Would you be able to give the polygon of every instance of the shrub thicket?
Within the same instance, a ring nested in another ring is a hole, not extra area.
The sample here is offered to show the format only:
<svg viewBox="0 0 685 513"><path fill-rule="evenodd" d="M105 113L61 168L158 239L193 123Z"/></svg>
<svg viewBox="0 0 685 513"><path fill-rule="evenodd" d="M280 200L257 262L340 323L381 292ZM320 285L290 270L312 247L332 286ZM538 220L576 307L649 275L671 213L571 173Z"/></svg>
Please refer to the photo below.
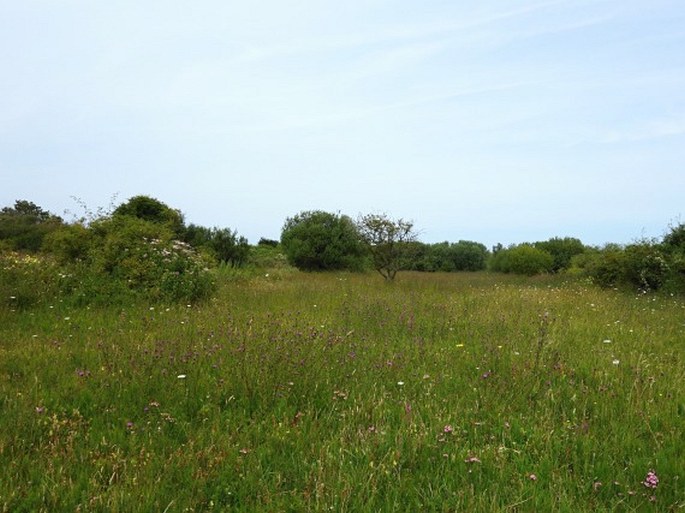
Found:
<svg viewBox="0 0 685 513"><path fill-rule="evenodd" d="M593 253L585 265L586 271L595 284L605 287L626 287L634 288L644 291L652 291L665 288L682 289L680 284L677 253L673 254L665 250L664 245L654 242L645 241L625 246L611 244Z"/></svg>
<svg viewBox="0 0 685 513"><path fill-rule="evenodd" d="M514 245L496 252L491 259L490 264L491 270L498 272L528 275L530 276L538 274L549 273L553 271L554 263L554 258L550 253L531 244L522 244L518 245Z"/></svg>
<svg viewBox="0 0 685 513"><path fill-rule="evenodd" d="M32 202L24 200L17 200L13 207L4 207L0 212L0 246L11 251L26 251L35 253L40 249L46 236L57 229L62 225L62 219L41 208Z"/></svg>
<svg viewBox="0 0 685 513"><path fill-rule="evenodd" d="M586 248L582 242L578 238L566 237L563 238L555 237L546 241L536 242L534 246L549 253L553 257L552 272L559 272L570 268L573 257L581 254L585 252Z"/></svg>
<svg viewBox="0 0 685 513"><path fill-rule="evenodd" d="M461 240L456 243L445 242L433 244L427 244L419 242L407 243L405 247L405 270L409 270L433 272L437 271L446 272L471 271L485 270L489 252L484 245L476 242Z"/></svg>

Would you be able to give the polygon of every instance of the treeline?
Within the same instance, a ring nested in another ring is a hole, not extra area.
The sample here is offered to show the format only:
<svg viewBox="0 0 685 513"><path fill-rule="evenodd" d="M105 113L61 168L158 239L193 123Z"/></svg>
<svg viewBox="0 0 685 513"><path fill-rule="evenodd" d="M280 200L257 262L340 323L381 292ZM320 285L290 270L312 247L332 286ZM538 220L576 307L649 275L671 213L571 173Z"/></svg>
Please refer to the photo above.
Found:
<svg viewBox="0 0 685 513"><path fill-rule="evenodd" d="M253 247L233 229L186 224L181 212L149 196L136 196L106 212L90 213L82 219L69 222L29 201L20 200L0 211L0 291L14 306L40 294L49 295L58 291L86 302L136 295L159 300L193 300L209 296L215 288L213 268L271 267L289 265L305 271L347 270L352 271L376 270L389 282L401 271L440 272L464 272L487 271L529 275L567 273L574 276L585 276L602 287L626 287L631 289L685 292L685 224L673 225L661 240L642 241L627 245L586 246L579 239L567 237L503 247L501 243L490 249L478 242L464 240L431 244L420 242L411 222L378 214L360 215L356 220L342 214L319 211L304 211L285 220L279 241L263 238Z"/></svg>

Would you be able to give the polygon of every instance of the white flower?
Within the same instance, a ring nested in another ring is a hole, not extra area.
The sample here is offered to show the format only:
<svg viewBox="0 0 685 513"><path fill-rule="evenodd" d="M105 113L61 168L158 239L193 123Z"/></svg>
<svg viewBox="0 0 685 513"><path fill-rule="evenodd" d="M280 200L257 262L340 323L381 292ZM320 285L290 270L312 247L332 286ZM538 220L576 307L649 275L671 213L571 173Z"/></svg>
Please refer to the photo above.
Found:
<svg viewBox="0 0 685 513"><path fill-rule="evenodd" d="M397 385L402 386L404 385L404 382L403 381L399 381L398 380Z"/></svg>
<svg viewBox="0 0 685 513"><path fill-rule="evenodd" d="M611 340L609 339L604 339L603 342L605 344L610 344L611 342Z"/></svg>
<svg viewBox="0 0 685 513"><path fill-rule="evenodd" d="M179 379L185 379L186 377L186 375L184 374L180 374L176 377Z"/></svg>
<svg viewBox="0 0 685 513"><path fill-rule="evenodd" d="M615 365L619 365L620 361L617 359L613 359L612 364Z"/></svg>

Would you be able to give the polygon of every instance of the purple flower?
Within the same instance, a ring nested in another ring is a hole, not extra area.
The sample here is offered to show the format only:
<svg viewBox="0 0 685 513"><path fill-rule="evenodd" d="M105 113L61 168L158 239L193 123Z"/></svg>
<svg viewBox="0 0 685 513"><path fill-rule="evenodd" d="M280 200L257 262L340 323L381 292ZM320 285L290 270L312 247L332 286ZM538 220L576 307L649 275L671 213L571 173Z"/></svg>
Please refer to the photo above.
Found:
<svg viewBox="0 0 685 513"><path fill-rule="evenodd" d="M642 483L646 488L655 489L657 488L659 482L659 478L653 470L650 470L647 474L643 482Z"/></svg>

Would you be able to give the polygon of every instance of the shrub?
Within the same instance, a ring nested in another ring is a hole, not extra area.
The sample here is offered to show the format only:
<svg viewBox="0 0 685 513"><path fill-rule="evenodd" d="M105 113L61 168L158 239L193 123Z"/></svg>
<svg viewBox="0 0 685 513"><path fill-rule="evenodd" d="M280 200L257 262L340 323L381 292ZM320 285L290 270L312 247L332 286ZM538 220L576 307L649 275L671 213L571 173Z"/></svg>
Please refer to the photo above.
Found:
<svg viewBox="0 0 685 513"><path fill-rule="evenodd" d="M666 258L658 246L654 244L646 243L628 245L625 250L625 277L626 281L642 290L658 290L665 284L669 277L670 269Z"/></svg>
<svg viewBox="0 0 685 513"><path fill-rule="evenodd" d="M0 240L5 248L10 250L36 252L40 249L46 236L60 227L62 223L62 219L44 210L32 202L24 200L17 200L13 207L6 207L0 210Z"/></svg>
<svg viewBox="0 0 685 513"><path fill-rule="evenodd" d="M184 229L184 224L183 215L177 210L173 209L164 203L154 198L143 195L139 195L131 198L126 202L118 206L113 213L113 217L124 216L131 217L157 224L165 225L178 237L182 236Z"/></svg>
<svg viewBox="0 0 685 513"><path fill-rule="evenodd" d="M614 244L608 245L592 256L586 268L589 275L596 284L605 287L627 286L645 291L660 289L672 279L672 270L668 256L664 253L659 245L649 242L642 242L622 247Z"/></svg>
<svg viewBox="0 0 685 513"><path fill-rule="evenodd" d="M583 263L587 273L594 283L602 287L614 287L625 281L625 274L626 260L624 251L619 245L607 245L607 246L591 255L588 261Z"/></svg>
<svg viewBox="0 0 685 513"><path fill-rule="evenodd" d="M492 271L517 274L532 275L552 272L554 260L551 254L544 250L537 248L530 244L513 245L506 249L499 250L492 258L490 264Z"/></svg>
<svg viewBox="0 0 685 513"><path fill-rule="evenodd" d="M354 222L347 216L320 211L306 211L286 220L282 231L281 242L284 251L290 263L301 270L312 271L335 270L341 269L358 270L362 269L364 265L365 250Z"/></svg>
<svg viewBox="0 0 685 513"><path fill-rule="evenodd" d="M573 257L583 253L586 249L582 242L578 239L569 237L561 238L556 237L542 242L536 242L534 246L547 252L552 255L553 259L552 271L556 273L569 268Z"/></svg>
<svg viewBox="0 0 685 513"><path fill-rule="evenodd" d="M87 227L80 223L62 225L60 228L47 235L43 242L42 250L52 254L60 263L69 263L87 260L92 243L92 233Z"/></svg>
<svg viewBox="0 0 685 513"><path fill-rule="evenodd" d="M174 239L170 227L133 217L115 217L99 221L93 225L94 237L89 256L92 272L125 284L130 290L144 295L152 299L179 300L193 300L208 296L213 288L213 281L207 267L207 262L188 244Z"/></svg>

